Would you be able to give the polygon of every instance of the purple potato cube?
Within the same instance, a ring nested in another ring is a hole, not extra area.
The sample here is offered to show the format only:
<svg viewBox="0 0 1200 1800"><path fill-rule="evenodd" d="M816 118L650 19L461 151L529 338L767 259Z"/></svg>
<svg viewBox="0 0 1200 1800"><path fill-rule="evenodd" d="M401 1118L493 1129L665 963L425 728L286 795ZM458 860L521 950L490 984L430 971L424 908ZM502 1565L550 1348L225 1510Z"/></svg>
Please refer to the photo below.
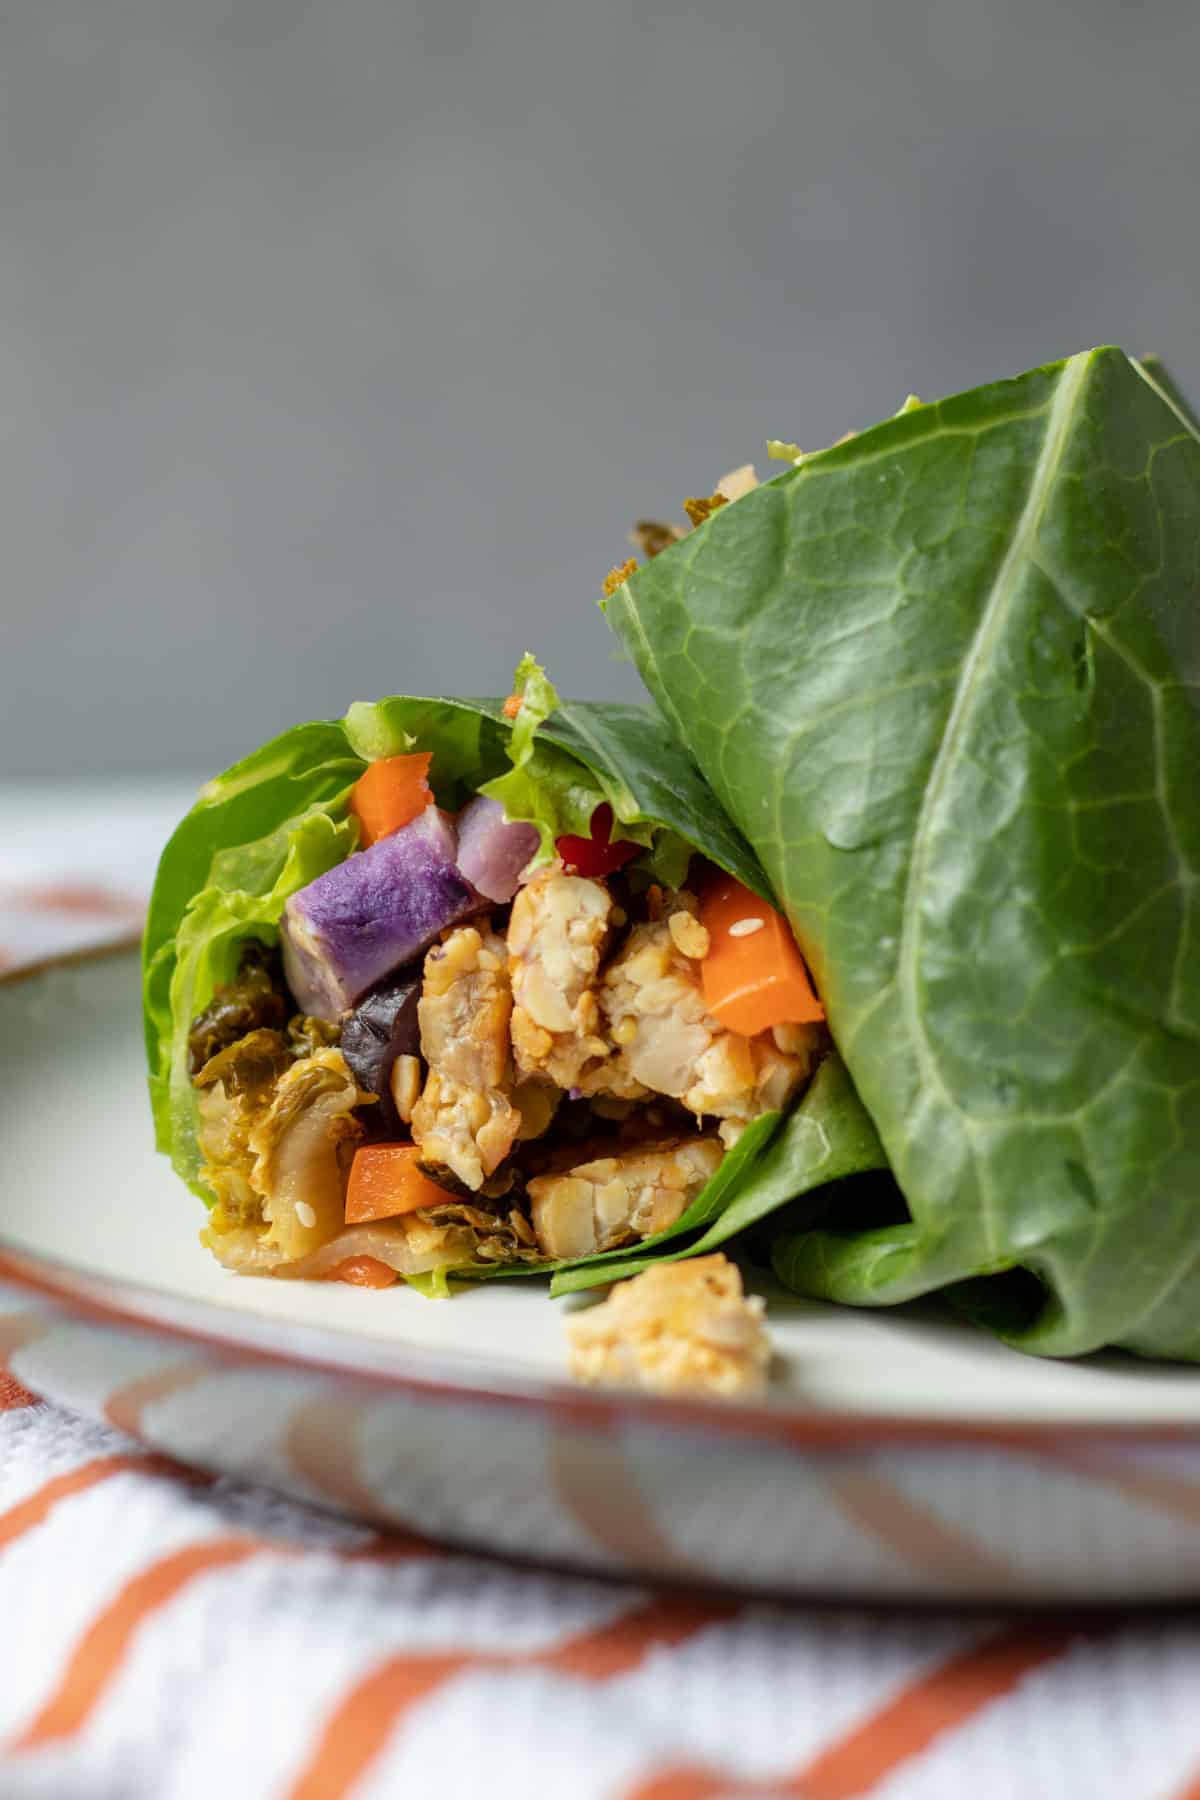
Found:
<svg viewBox="0 0 1200 1800"><path fill-rule="evenodd" d="M285 977L300 1009L314 1016L334 1021L385 975L420 956L446 929L486 905L457 869L457 839L452 819L432 805L410 824L357 853L291 896L286 903L282 932Z"/></svg>
<svg viewBox="0 0 1200 1800"><path fill-rule="evenodd" d="M509 821L500 802L485 796L477 796L464 807L458 818L458 866L461 873L476 890L492 901L503 904L512 900L518 887L520 874L537 850L540 836L536 825Z"/></svg>

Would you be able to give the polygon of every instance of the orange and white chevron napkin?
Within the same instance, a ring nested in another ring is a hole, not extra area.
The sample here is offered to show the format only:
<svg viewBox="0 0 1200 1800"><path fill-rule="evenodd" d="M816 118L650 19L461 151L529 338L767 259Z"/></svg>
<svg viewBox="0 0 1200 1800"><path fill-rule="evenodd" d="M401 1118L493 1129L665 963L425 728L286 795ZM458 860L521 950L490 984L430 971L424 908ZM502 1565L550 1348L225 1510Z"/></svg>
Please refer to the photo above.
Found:
<svg viewBox="0 0 1200 1800"><path fill-rule="evenodd" d="M1200 1794L1200 1625L1191 1619L1006 1621L793 1609L532 1572L343 1524L237 1482L199 1478L6 1383L0 1394L0 1556L0 1795L55 1800L343 1800L480 1800L722 1800L853 1800L1180 1800Z"/></svg>
<svg viewBox="0 0 1200 1800"><path fill-rule="evenodd" d="M1200 1621L1192 1617L988 1618L802 1609L533 1572L332 1519L245 1483L201 1476L153 1455L117 1432L43 1403L0 1374L0 1800L385 1800L558 1800L858 1800L1200 1800ZM156 790L0 793L0 950L10 963L127 931L145 900L159 844L189 795Z"/></svg>

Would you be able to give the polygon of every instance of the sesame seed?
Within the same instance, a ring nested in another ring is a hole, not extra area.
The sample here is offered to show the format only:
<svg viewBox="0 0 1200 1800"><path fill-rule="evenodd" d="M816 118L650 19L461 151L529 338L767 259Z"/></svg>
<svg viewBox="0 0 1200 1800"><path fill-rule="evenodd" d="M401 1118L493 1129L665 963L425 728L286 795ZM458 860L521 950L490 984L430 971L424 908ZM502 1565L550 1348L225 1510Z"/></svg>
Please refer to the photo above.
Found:
<svg viewBox="0 0 1200 1800"><path fill-rule="evenodd" d="M316 1224L316 1214L312 1205L304 1201L297 1201L295 1207L296 1215L301 1225L308 1229L312 1229Z"/></svg>
<svg viewBox="0 0 1200 1800"><path fill-rule="evenodd" d="M737 920L728 927L728 936L735 938L746 937L762 929L765 922L762 918L747 917Z"/></svg>

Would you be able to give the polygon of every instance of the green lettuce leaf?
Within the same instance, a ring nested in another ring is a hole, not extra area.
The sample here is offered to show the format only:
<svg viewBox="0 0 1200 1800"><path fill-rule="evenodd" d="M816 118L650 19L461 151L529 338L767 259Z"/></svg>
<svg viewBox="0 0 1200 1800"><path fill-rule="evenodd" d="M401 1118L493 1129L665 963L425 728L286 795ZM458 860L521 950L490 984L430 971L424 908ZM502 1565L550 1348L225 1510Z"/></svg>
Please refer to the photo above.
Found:
<svg viewBox="0 0 1200 1800"><path fill-rule="evenodd" d="M199 1185L193 1090L187 1078L187 1033L189 1021L236 972L239 944L248 936L274 943L286 895L346 856L356 840L345 820L345 797L364 765L350 750L340 725L313 722L276 737L209 783L169 840L160 860L143 937L143 1011L152 1111L158 1148L171 1155L179 1174L208 1201L212 1197Z"/></svg>
<svg viewBox="0 0 1200 1800"><path fill-rule="evenodd" d="M592 814L602 802L602 790L594 770L550 741L541 729L548 718L562 707L559 696L540 665L528 652L519 664L514 679L514 695L522 701L512 726L508 748L509 768L483 786L482 792L501 803L509 820L532 823L539 831L539 847L530 866L546 867L556 859L556 840L563 835L589 837ZM656 832L650 820L640 820L631 827L641 845L649 846Z"/></svg>
<svg viewBox="0 0 1200 1800"><path fill-rule="evenodd" d="M450 1298L453 1291L450 1284L450 1277L453 1272L444 1268L403 1276L405 1284L420 1293L424 1298L436 1300Z"/></svg>
<svg viewBox="0 0 1200 1800"><path fill-rule="evenodd" d="M528 653L517 669L517 681L526 701L514 724L505 717L501 700L421 700L402 696L351 706L344 728L351 747L366 761L410 750L416 742L434 750L433 784L440 804L458 807L472 790L500 800L510 818L538 826L542 844L536 862L552 859L554 838L565 834L587 836L595 807L607 799L615 816L614 835L647 846L649 854L638 861L656 878L675 885L681 878L692 846L766 898L770 893L762 870L740 833L712 804L712 796L688 751L664 729L655 710L644 706L563 701Z"/></svg>
<svg viewBox="0 0 1200 1800"><path fill-rule="evenodd" d="M248 937L274 944L287 897L344 859L357 844L357 824L344 817L344 801L316 805L259 841L217 850L212 859L206 884L187 906L174 940L169 996L170 1023L157 1046L150 1091L158 1146L170 1152L177 1172L207 1200L209 1191L199 1184L200 1158L195 1144L196 1096L189 1074L189 1023L209 1002L217 986L231 981L237 973L241 946Z"/></svg>
<svg viewBox="0 0 1200 1800"><path fill-rule="evenodd" d="M269 835L313 806L343 799L365 764L349 748L341 725L320 723L298 726L265 744L204 787L194 806L173 833L160 859L143 936L145 1042L152 1073L159 1070L161 1046L172 1030L170 993L175 961L175 937L186 908L206 884L213 857L223 849L250 843Z"/></svg>
<svg viewBox="0 0 1200 1800"><path fill-rule="evenodd" d="M514 691L524 701L512 727L509 749L510 770L484 784L482 791L502 804L509 819L535 824L541 840L532 866L545 866L554 860L556 840L564 834L588 838L596 806L606 799L614 812L613 836L643 845L645 853L636 863L647 875L672 887L683 883L696 837L696 809L704 804L703 790L689 757L675 741L663 741L660 723L645 708L563 703L539 664L527 652L516 672ZM763 875L725 819L710 820L708 854L760 893Z"/></svg>
<svg viewBox="0 0 1200 1800"><path fill-rule="evenodd" d="M911 1214L909 1223L866 1231L800 1230L777 1249L779 1272L801 1291L856 1304L890 1304L946 1287L967 1305L983 1277L1025 1269L1040 1306L983 1309L1008 1340L1030 1351L1071 1356L1110 1343L1148 1354L1200 1360L1200 443L1193 415L1162 370L1109 347L899 415L778 475L638 570L608 603L608 614L663 712L760 858L818 980L835 1040L887 1152Z"/></svg>

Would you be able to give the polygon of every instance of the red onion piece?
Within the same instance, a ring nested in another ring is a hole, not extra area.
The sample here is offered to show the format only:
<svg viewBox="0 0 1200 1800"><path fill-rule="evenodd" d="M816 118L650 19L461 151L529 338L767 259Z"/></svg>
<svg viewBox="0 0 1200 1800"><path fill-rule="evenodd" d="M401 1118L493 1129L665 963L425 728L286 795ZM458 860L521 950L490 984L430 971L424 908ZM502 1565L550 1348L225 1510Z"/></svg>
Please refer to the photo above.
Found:
<svg viewBox="0 0 1200 1800"><path fill-rule="evenodd" d="M481 795L471 800L458 816L458 868L463 877L481 894L497 904L506 904L515 896L521 873L536 852L540 834L533 824L509 821L499 801Z"/></svg>

